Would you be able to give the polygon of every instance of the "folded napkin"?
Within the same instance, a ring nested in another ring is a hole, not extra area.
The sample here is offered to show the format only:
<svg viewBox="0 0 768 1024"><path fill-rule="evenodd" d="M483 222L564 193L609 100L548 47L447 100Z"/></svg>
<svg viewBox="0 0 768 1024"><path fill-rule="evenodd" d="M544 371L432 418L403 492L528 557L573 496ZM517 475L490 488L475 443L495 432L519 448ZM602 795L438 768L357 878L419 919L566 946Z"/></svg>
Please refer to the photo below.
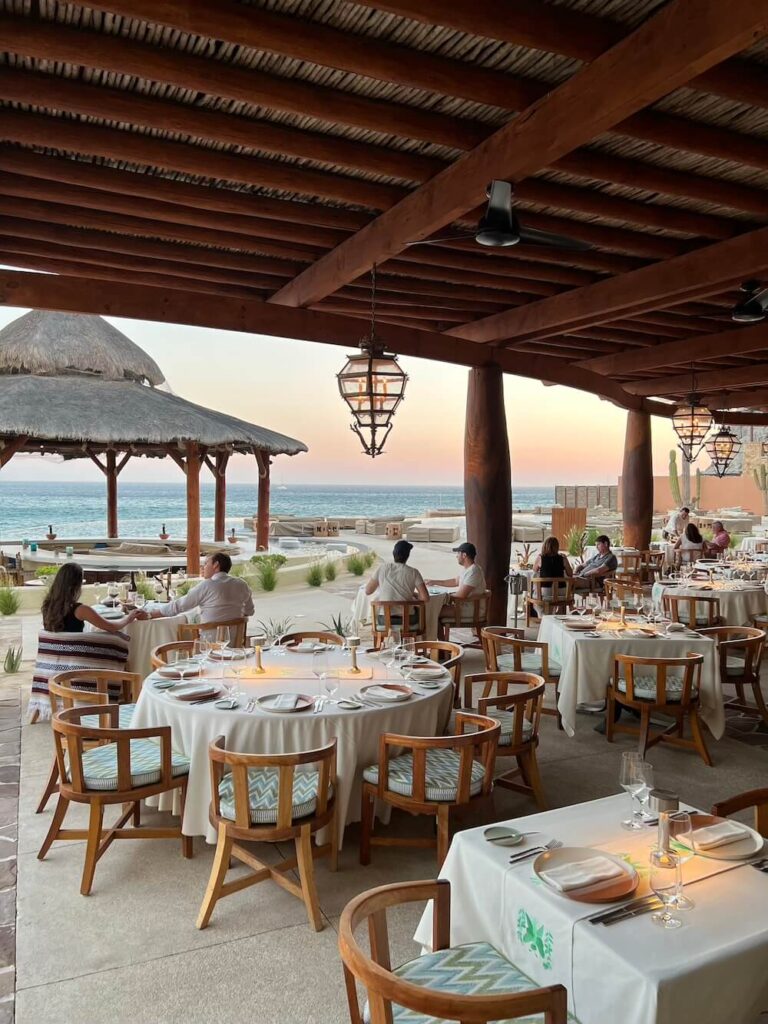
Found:
<svg viewBox="0 0 768 1024"><path fill-rule="evenodd" d="M396 696L400 695L399 691L394 691L383 686L372 686L365 691L365 695L373 699L382 700L393 700Z"/></svg>
<svg viewBox="0 0 768 1024"><path fill-rule="evenodd" d="M541 877L549 884L559 891L564 892L588 886L596 883L623 875L625 871L618 863L604 856L596 856L586 860L565 865L561 867L541 872Z"/></svg>
<svg viewBox="0 0 768 1024"><path fill-rule="evenodd" d="M666 629L667 633L679 633L688 632L688 626L682 623L677 622L672 622L668 624Z"/></svg>
<svg viewBox="0 0 768 1024"><path fill-rule="evenodd" d="M742 827L735 823L729 821L725 821L709 826L700 828L692 832L692 836L695 846L703 850L707 850L744 839L749 835Z"/></svg>
<svg viewBox="0 0 768 1024"><path fill-rule="evenodd" d="M415 680L438 680L444 677L445 673L445 670L439 667L434 668L416 668L410 671L410 677Z"/></svg>
<svg viewBox="0 0 768 1024"><path fill-rule="evenodd" d="M279 694L273 701L271 706L275 709L295 709L299 701L299 695L287 693Z"/></svg>

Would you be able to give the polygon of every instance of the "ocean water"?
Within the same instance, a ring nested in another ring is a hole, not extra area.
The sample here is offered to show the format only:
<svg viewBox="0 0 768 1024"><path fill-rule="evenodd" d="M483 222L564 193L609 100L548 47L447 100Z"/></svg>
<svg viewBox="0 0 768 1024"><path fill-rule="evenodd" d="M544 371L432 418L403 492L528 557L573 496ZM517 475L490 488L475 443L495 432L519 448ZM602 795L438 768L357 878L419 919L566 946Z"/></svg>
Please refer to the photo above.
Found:
<svg viewBox="0 0 768 1024"><path fill-rule="evenodd" d="M0 474L0 539L42 536L50 523L60 538L104 535L106 528L106 493L104 484L96 482L81 483L3 481ZM458 486L430 487L277 485L273 483L270 509L275 513L302 515L378 515L393 514L420 515L430 508L463 508L463 489ZM124 536L155 536L164 522L171 536L183 536L186 524L185 483L126 483L118 484L119 533ZM227 501L227 524L239 527L243 517L256 514L257 490L255 484L228 484ZM554 502L554 487L526 487L513 490L514 508L528 508ZM212 539L214 504L213 483L201 483L202 535Z"/></svg>

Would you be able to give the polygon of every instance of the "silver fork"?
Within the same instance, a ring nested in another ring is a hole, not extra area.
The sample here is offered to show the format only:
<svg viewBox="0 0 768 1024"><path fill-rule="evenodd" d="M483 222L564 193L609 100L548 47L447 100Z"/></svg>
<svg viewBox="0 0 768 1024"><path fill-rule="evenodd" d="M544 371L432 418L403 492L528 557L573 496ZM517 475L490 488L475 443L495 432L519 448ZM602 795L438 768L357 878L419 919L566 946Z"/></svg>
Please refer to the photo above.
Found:
<svg viewBox="0 0 768 1024"><path fill-rule="evenodd" d="M522 851L517 854L510 857L510 864L516 864L538 854L551 851L559 848L563 846L563 842L556 840L552 840L542 846L533 847L528 850Z"/></svg>
<svg viewBox="0 0 768 1024"><path fill-rule="evenodd" d="M319 697L315 702L313 710L313 714L317 714L321 711L323 707L325 702L325 698Z"/></svg>

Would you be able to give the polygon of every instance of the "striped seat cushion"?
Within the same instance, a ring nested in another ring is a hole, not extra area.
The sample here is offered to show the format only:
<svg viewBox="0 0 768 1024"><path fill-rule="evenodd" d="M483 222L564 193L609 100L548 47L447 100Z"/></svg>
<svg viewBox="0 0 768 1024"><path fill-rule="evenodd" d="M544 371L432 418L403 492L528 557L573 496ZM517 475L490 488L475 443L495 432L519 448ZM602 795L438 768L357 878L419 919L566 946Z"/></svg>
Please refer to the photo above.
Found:
<svg viewBox="0 0 768 1024"><path fill-rule="evenodd" d="M506 959L489 943L478 942L422 955L394 969L393 973L412 984L438 990L444 993L467 996L487 996L502 993L524 993L536 989L537 985L517 967ZM444 1020L393 1004L393 1024L445 1024ZM514 1004L510 1001L509 1011L513 1016L496 1022L496 1024L544 1024L544 1013L514 1016ZM370 1013L367 1005L363 1014L364 1024L370 1024Z"/></svg>
<svg viewBox="0 0 768 1024"><path fill-rule="evenodd" d="M499 710L488 711L488 716L499 723L501 727L500 737L498 742L500 746L511 745L512 741L512 734L514 719L514 712ZM524 718L522 726L522 741L529 740L533 732L533 725L529 720Z"/></svg>
<svg viewBox="0 0 768 1024"><path fill-rule="evenodd" d="M119 728L123 729L130 728L136 707L136 704L119 705L118 722ZM99 728L104 726L103 721L99 715L94 714L93 716L85 716L79 721L82 726Z"/></svg>
<svg viewBox="0 0 768 1024"><path fill-rule="evenodd" d="M454 801L457 797L460 760L460 755L449 749L430 749L426 755L426 782L425 793L427 801ZM405 753L389 761L388 788L392 792L411 797L413 790L413 759L411 753ZM475 796L481 791L484 777L484 769L482 764L475 760L471 766L470 795ZM375 764L366 768L363 773L364 780L377 786L379 779L379 765Z"/></svg>
<svg viewBox="0 0 768 1024"><path fill-rule="evenodd" d="M521 654L521 671L537 674L542 674L542 664L539 650L535 650L525 651ZM504 654L497 657L498 671L509 672L516 671L512 654ZM549 656L548 663L549 675L555 677L560 676L562 670L560 664Z"/></svg>
<svg viewBox="0 0 768 1024"><path fill-rule="evenodd" d="M28 710L30 714L35 711L43 718L49 718L51 713L48 686L49 679L59 673L78 669L91 670L125 670L129 649L129 641L121 635L96 631L72 632L55 632L40 630L38 634L38 648L32 683L32 691ZM121 690L119 686L109 693L116 698ZM68 685L78 686L77 681Z"/></svg>
<svg viewBox="0 0 768 1024"><path fill-rule="evenodd" d="M269 768L251 768L248 772L248 783L250 814L250 821L255 824L268 824L277 822L279 787L279 769ZM292 804L292 819L298 819L313 814L317 806L319 774L316 770L301 772L295 771L293 781ZM219 785L220 810L223 817L235 820L234 787L234 778L229 772L224 776ZM331 787L328 795L333 795Z"/></svg>
<svg viewBox="0 0 768 1024"><path fill-rule="evenodd" d="M736 655L729 655L726 660L726 674L732 676L740 676L744 674L745 668L745 659Z"/></svg>
<svg viewBox="0 0 768 1024"><path fill-rule="evenodd" d="M646 676L635 676L634 685L634 694L636 698L646 700L656 700L656 677L652 675ZM680 701L683 688L683 677L667 676L665 694L667 701L671 702ZM626 682L623 678L618 681L619 692L626 693ZM696 697L697 689L694 685L692 689L692 695Z"/></svg>
<svg viewBox="0 0 768 1024"><path fill-rule="evenodd" d="M82 758L84 782L87 789L102 791L114 791L118 789L117 752L117 743L110 743L105 745L94 747L84 752ZM131 786L135 788L152 785L160 781L161 775L161 745L150 739L136 739L130 741L131 777ZM173 776L181 776L189 773L190 760L173 750L171 765Z"/></svg>

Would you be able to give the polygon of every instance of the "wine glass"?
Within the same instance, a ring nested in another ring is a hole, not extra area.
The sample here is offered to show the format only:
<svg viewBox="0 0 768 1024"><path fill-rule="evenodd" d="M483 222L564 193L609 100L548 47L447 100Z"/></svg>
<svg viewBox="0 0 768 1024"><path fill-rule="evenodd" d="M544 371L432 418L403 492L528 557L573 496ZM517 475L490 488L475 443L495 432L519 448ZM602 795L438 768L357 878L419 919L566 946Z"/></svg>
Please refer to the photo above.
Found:
<svg viewBox="0 0 768 1024"><path fill-rule="evenodd" d="M339 687L339 673L338 669L328 669L322 677L323 689L329 700L333 698L337 692Z"/></svg>
<svg viewBox="0 0 768 1024"><path fill-rule="evenodd" d="M210 648L210 642L206 639L201 637L193 641L192 654L190 660L195 662L201 666L207 659Z"/></svg>
<svg viewBox="0 0 768 1024"><path fill-rule="evenodd" d="M222 682L225 690L230 700L234 703L243 693L240 684L240 675L239 670L229 664L224 670Z"/></svg>
<svg viewBox="0 0 768 1024"><path fill-rule="evenodd" d="M146 599L144 595L137 592L134 596L134 602L136 609L140 611L143 610L146 604Z"/></svg>
<svg viewBox="0 0 768 1024"><path fill-rule="evenodd" d="M312 658L312 672L321 683L328 671L328 651L324 648L314 652Z"/></svg>
<svg viewBox="0 0 768 1024"><path fill-rule="evenodd" d="M689 812L679 811L670 814L668 818L670 841L675 841L674 853L678 857L681 867L681 875L679 891L673 905L680 910L692 909L695 905L694 901L683 894L682 865L691 860L696 853L692 822Z"/></svg>
<svg viewBox="0 0 768 1024"><path fill-rule="evenodd" d="M631 818L622 821L621 826L628 830L637 830L642 829L641 812L636 806L636 798L646 785L642 769L643 761L641 755L636 752L623 752L619 772L619 781L622 788L631 796Z"/></svg>
<svg viewBox="0 0 768 1024"><path fill-rule="evenodd" d="M226 647L230 646L230 631L228 626L217 626L215 633L215 639L222 649Z"/></svg>
<svg viewBox="0 0 768 1024"><path fill-rule="evenodd" d="M662 910L653 914L652 919L656 924L667 929L675 929L681 927L682 922L670 913L670 908L675 907L680 887L680 860L677 854L662 850L655 849L650 852L650 871L649 884L651 889L665 905Z"/></svg>
<svg viewBox="0 0 768 1024"><path fill-rule="evenodd" d="M118 585L115 581L111 581L108 585L107 590L108 597L110 598L111 604L113 606L117 603L117 599L119 594L119 589Z"/></svg>

